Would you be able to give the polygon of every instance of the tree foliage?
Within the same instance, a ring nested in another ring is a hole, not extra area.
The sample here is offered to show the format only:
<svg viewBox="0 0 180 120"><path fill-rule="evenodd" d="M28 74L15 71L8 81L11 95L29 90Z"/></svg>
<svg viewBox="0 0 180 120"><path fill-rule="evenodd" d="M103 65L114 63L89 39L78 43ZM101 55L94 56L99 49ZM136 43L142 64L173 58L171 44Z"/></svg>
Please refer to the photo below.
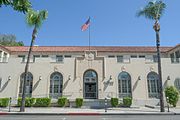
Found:
<svg viewBox="0 0 180 120"><path fill-rule="evenodd" d="M0 7L4 6L2 5L6 6L10 6L15 10L19 12L23 12L24 13L28 12L28 8L29 10L32 6L30 1L28 0L0 0Z"/></svg>
<svg viewBox="0 0 180 120"><path fill-rule="evenodd" d="M7 46L24 46L24 43L21 41L17 42L16 40L16 36L14 35L6 35L2 34L1 36L0 34L0 45Z"/></svg>
<svg viewBox="0 0 180 120"><path fill-rule="evenodd" d="M27 23L30 27L35 26L37 27L35 28L40 28L42 24L43 21L47 19L48 13L46 10L37 11L30 9L29 8L26 18Z"/></svg>
<svg viewBox="0 0 180 120"><path fill-rule="evenodd" d="M8 6L6 5L11 5L12 4L12 0L0 0L0 7L3 5Z"/></svg>
<svg viewBox="0 0 180 120"><path fill-rule="evenodd" d="M138 10L137 16L139 17L140 16L144 16L146 18L154 20L159 20L163 14L166 7L166 4L162 2L164 1L159 0L161 1L158 0L157 1L153 1L149 2L146 6L139 11Z"/></svg>

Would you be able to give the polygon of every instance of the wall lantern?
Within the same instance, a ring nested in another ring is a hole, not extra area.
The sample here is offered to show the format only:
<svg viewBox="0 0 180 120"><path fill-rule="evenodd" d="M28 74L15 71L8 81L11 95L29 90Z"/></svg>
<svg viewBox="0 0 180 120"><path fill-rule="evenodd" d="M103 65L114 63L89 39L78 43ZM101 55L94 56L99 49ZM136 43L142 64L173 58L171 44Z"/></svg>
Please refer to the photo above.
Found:
<svg viewBox="0 0 180 120"><path fill-rule="evenodd" d="M39 80L42 80L42 76L39 76Z"/></svg>
<svg viewBox="0 0 180 120"><path fill-rule="evenodd" d="M68 78L68 80L71 80L71 75L69 75Z"/></svg>
<svg viewBox="0 0 180 120"><path fill-rule="evenodd" d="M11 76L8 76L8 80L11 80Z"/></svg>
<svg viewBox="0 0 180 120"><path fill-rule="evenodd" d="M170 76L169 77L168 75L167 80L170 80Z"/></svg>
<svg viewBox="0 0 180 120"><path fill-rule="evenodd" d="M109 80L112 80L112 75L110 75Z"/></svg>
<svg viewBox="0 0 180 120"><path fill-rule="evenodd" d="M138 80L141 80L141 76L138 76Z"/></svg>

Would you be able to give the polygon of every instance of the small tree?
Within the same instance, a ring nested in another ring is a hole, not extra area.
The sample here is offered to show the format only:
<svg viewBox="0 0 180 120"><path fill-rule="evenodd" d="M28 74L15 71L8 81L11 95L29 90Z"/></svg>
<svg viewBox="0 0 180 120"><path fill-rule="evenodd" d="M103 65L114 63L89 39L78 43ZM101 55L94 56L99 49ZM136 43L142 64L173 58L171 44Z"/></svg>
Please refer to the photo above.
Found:
<svg viewBox="0 0 180 120"><path fill-rule="evenodd" d="M130 97L124 97L123 100L123 105L126 107L130 107L132 104L132 98Z"/></svg>
<svg viewBox="0 0 180 120"><path fill-rule="evenodd" d="M65 97L62 97L58 98L58 106L63 107L65 107L68 101L69 100Z"/></svg>
<svg viewBox="0 0 180 120"><path fill-rule="evenodd" d="M118 98L111 98L111 103L112 107L117 107L118 105Z"/></svg>
<svg viewBox="0 0 180 120"><path fill-rule="evenodd" d="M80 108L83 104L83 98L76 98L75 104L76 102L76 107Z"/></svg>
<svg viewBox="0 0 180 120"><path fill-rule="evenodd" d="M178 103L179 96L179 92L174 86L170 86L166 88L165 89L165 93L166 99L168 96L167 102L171 105L173 105L173 107L176 107L177 101Z"/></svg>

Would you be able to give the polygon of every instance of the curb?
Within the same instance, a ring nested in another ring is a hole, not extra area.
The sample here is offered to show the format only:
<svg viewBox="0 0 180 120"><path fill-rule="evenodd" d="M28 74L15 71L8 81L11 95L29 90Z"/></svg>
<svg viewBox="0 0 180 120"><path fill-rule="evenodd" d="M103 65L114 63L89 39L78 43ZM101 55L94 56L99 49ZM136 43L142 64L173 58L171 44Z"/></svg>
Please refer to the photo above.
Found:
<svg viewBox="0 0 180 120"><path fill-rule="evenodd" d="M4 112L0 112L0 116L3 115L8 115L8 113Z"/></svg>
<svg viewBox="0 0 180 120"><path fill-rule="evenodd" d="M76 116L76 115L81 116L89 116L87 115L91 116L106 115L180 115L180 113L172 113L174 112L166 113L159 113L161 112L153 113L100 113L96 112L82 113L75 112L69 113L31 113L23 112L25 113L19 112L4 112L0 113L0 115L62 115L73 116L71 115Z"/></svg>

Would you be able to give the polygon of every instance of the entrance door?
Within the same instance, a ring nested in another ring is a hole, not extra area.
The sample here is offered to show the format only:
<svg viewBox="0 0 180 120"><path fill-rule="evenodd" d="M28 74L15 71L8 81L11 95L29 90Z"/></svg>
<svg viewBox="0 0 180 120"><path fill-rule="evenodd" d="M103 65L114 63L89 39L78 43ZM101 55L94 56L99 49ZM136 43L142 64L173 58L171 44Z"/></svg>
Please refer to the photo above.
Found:
<svg viewBox="0 0 180 120"><path fill-rule="evenodd" d="M96 99L96 91L97 93L96 88L96 84L94 83L85 83L85 98L92 99Z"/></svg>
<svg viewBox="0 0 180 120"><path fill-rule="evenodd" d="M85 72L84 77L84 98L87 99L97 99L98 97L98 93L97 88L98 90L97 79L97 75L95 71L89 70Z"/></svg>

